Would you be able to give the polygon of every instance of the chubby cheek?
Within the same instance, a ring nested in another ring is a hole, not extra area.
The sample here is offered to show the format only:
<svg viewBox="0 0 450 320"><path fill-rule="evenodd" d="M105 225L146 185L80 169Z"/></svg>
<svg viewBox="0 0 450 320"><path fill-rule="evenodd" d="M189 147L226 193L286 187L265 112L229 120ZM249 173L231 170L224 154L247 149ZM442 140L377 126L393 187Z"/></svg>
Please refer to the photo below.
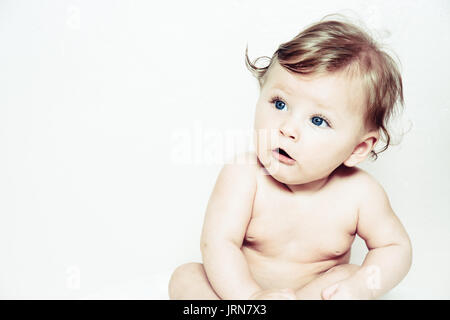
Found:
<svg viewBox="0 0 450 320"><path fill-rule="evenodd" d="M256 107L254 119L254 127L260 129L265 128L269 123L268 118L269 118L267 114L263 112L263 106L257 104Z"/></svg>
<svg viewBox="0 0 450 320"><path fill-rule="evenodd" d="M272 147L279 145L279 132L271 119L266 115L261 114L257 114L255 117L254 127L254 131L253 133L255 137L254 141L257 143L259 150L269 149Z"/></svg>
<svg viewBox="0 0 450 320"><path fill-rule="evenodd" d="M325 175L330 173L343 162L347 159L346 154L347 150L344 146L340 146L337 141L329 141L319 144L313 144L306 146L304 150L307 150L308 154L305 160L306 160L305 166L320 175Z"/></svg>

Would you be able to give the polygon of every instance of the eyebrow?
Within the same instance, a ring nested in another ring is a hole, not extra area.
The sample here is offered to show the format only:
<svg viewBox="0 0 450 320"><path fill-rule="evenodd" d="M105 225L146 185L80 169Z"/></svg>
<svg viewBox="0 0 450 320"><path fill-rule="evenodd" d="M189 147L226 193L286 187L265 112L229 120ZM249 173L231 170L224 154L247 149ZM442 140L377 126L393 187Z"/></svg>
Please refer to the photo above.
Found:
<svg viewBox="0 0 450 320"><path fill-rule="evenodd" d="M325 104L321 103L322 102L315 99L313 99L313 100L317 106L318 106L322 109L330 111L334 113L333 110L334 112L333 108L332 108ZM292 91L289 89L283 86L277 85L279 86L276 86L272 87L272 89L276 89L281 91L288 95L292 95Z"/></svg>

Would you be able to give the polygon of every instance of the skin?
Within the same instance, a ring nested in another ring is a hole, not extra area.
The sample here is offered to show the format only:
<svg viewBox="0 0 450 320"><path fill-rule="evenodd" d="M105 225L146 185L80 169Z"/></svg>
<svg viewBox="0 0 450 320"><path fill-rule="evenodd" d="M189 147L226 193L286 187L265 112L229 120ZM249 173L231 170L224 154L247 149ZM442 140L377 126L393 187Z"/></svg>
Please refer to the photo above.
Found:
<svg viewBox="0 0 450 320"><path fill-rule="evenodd" d="M275 62L267 72L256 107L255 120L255 151L240 155L222 168L207 206L201 240L203 264L191 263L177 267L168 286L171 299L375 299L387 292L402 280L410 268L412 253L409 237L390 205L388 197L382 187L371 175L355 166L367 157L379 138L377 130L369 130L363 126L364 93L357 79L351 79L344 72L315 76L304 76L290 72ZM361 266L349 264L351 246L356 234L365 240L369 251ZM292 165L283 164L273 156L272 149L282 147L296 162Z"/></svg>

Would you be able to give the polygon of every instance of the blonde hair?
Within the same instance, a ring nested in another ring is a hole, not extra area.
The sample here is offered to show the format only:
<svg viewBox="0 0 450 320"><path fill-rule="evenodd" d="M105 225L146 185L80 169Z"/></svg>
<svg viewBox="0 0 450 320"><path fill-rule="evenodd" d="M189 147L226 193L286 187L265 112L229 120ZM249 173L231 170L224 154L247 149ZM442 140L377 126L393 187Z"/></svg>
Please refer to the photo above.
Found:
<svg viewBox="0 0 450 320"><path fill-rule="evenodd" d="M375 42L369 34L360 27L348 21L340 21L336 19L327 20L328 15L319 21L310 25L291 40L280 45L271 58L267 57L259 57L252 64L248 57L248 45L245 54L247 67L257 79L261 88L264 83L266 73L275 61L285 68L296 73L307 75L312 74L323 74L343 71L352 77L358 76L366 93L366 108L363 120L366 128L380 130L380 140L385 140L385 146L378 153L372 150L371 155L375 161L380 153L384 151L390 146L391 139L387 126L389 121L395 112L397 103L404 107L402 78L396 63L389 54L383 51L381 45ZM270 59L269 65L265 67L256 67L256 62L262 58Z"/></svg>

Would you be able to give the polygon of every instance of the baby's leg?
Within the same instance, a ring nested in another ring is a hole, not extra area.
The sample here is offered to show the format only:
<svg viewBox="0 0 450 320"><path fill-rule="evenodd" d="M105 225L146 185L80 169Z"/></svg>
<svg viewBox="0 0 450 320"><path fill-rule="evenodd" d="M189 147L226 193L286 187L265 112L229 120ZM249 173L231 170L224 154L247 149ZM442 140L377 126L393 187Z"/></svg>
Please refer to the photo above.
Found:
<svg viewBox="0 0 450 320"><path fill-rule="evenodd" d="M220 299L211 286L203 267L203 264L199 263L188 263L177 267L171 277L169 284L169 295L170 299L179 300L220 300Z"/></svg>
<svg viewBox="0 0 450 320"><path fill-rule="evenodd" d="M330 269L317 278L313 280L300 289L296 293L298 300L322 300L321 291L337 282L345 279L349 277L355 273L360 267L360 266L353 264L343 264L334 267Z"/></svg>

